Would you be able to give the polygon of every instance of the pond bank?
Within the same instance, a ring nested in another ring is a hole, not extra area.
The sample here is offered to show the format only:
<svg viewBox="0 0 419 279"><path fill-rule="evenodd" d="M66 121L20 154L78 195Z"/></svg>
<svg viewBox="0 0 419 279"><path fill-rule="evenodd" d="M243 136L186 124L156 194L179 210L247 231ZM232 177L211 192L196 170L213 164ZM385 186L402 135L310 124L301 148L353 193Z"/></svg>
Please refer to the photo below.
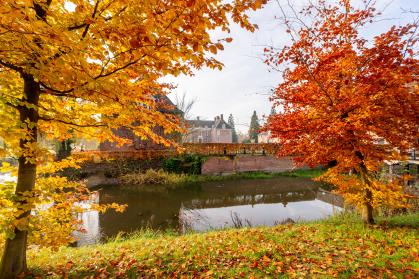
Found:
<svg viewBox="0 0 419 279"><path fill-rule="evenodd" d="M150 169L144 172L133 172L122 175L116 178L110 178L103 175L94 175L86 178L88 187L93 188L98 186L115 185L149 185L147 186L156 185L169 185L172 187L177 185L181 186L187 184L217 181L239 180L246 179L269 179L279 177L290 177L313 178L317 177L324 173L325 170L321 169L303 169L287 172L278 173L258 172L251 172L226 175L206 175L184 174L171 173L161 170Z"/></svg>
<svg viewBox="0 0 419 279"><path fill-rule="evenodd" d="M419 266L417 262L418 215L398 216L380 220L380 225L366 228L355 215L341 215L317 222L281 225L269 228L265 227L240 229L233 229L203 233L196 233L179 236L171 234L156 234L150 231L135 234L127 239L118 239L106 244L77 248L62 248L55 254L46 249L38 251L29 251L29 266L33 275L60 277L119 277L124 278L149 277L177 277L181 276L194 277L252 277L258 278L267 277L313 277L332 278L365 277L382 278L384 274L389 277L414 278Z"/></svg>

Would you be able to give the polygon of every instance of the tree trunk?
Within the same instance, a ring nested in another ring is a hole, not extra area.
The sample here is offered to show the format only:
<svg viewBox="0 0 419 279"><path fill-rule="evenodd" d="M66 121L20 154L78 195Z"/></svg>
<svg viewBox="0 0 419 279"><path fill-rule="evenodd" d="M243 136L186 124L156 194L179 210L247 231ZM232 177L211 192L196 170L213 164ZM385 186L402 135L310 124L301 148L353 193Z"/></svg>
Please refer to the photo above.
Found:
<svg viewBox="0 0 419 279"><path fill-rule="evenodd" d="M373 213L373 208L371 204L372 197L372 193L370 189L366 189L365 192L365 201L362 212L362 218L365 224L366 224L370 225L376 223L374 222Z"/></svg>
<svg viewBox="0 0 419 279"><path fill-rule="evenodd" d="M373 211L372 202L372 198L373 198L371 190L369 187L371 187L371 184L370 180L368 176L368 171L365 165L362 162L360 169L360 173L362 184L366 185L365 186L364 195L364 202L361 214L362 214L362 218L365 224L374 224Z"/></svg>
<svg viewBox="0 0 419 279"><path fill-rule="evenodd" d="M0 279L16 278L18 274L26 270L27 266L26 261L27 235L28 234L27 230L22 230L15 228L14 232L16 236L12 239L6 239L6 241L1 263L0 272ZM36 178L36 164L34 160L28 161L26 156L22 155L19 157L18 174L17 183L15 192L18 197L22 195L23 192L33 190ZM37 142L37 135L38 111L31 106L29 107L22 105L18 107L20 116L20 120L23 124L28 122L34 125L27 125L27 131L29 136L20 140L20 147L22 151L28 148L28 144L33 144ZM35 81L31 75L22 75L24 80L24 94L23 101L31 105L38 106L40 90L39 84ZM17 217L18 219L29 218L30 214L30 209ZM25 201L20 201L20 203L25 203Z"/></svg>

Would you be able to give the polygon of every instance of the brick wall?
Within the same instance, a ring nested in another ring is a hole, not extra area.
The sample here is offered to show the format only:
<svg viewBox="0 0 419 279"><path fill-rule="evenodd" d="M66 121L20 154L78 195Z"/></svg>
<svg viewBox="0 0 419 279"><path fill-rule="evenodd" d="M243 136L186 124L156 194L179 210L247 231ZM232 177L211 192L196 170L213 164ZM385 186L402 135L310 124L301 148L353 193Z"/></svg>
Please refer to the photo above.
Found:
<svg viewBox="0 0 419 279"><path fill-rule="evenodd" d="M208 174L206 175L217 174L227 174L245 172L258 171L278 173L279 172L284 172L296 169L295 165L293 164L292 157L286 157L278 158L269 155L265 156L259 155L251 156L253 155L235 155L237 156L214 157L210 157L203 163L202 168L202 174Z"/></svg>

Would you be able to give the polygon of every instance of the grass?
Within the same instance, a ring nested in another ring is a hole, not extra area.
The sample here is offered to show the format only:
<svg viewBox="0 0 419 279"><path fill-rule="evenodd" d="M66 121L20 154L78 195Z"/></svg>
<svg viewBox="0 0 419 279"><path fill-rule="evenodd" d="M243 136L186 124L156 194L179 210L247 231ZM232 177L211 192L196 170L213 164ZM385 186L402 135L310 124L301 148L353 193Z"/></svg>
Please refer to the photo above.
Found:
<svg viewBox="0 0 419 279"><path fill-rule="evenodd" d="M397 215L390 218L386 218L380 217L378 219L380 223L390 226L397 227L410 227L414 228L419 229L419 214L407 214L405 215Z"/></svg>
<svg viewBox="0 0 419 279"><path fill-rule="evenodd" d="M256 172L250 172L227 175L219 176L221 175L191 175L170 173L162 170L156 170L150 169L143 173L137 172L126 174L120 177L120 180L126 185L142 185L151 184L164 185L173 184L171 185L182 184L197 183L213 181L238 180L241 179L267 179L284 176L300 177L305 178L314 178L319 176L325 171L322 169L315 169L297 170L288 172L278 173Z"/></svg>
<svg viewBox="0 0 419 279"><path fill-rule="evenodd" d="M293 171L288 172L280 173L280 175L285 176L297 177L308 178L315 178L321 176L327 170L320 168L315 168L313 169L301 169Z"/></svg>
<svg viewBox="0 0 419 279"><path fill-rule="evenodd" d="M291 278L295 277L322 278L351 278L355 277L390 278L413 278L418 275L419 268L418 257L418 230L409 225L417 226L418 214L381 219L381 225L369 227L362 224L357 216L344 214L324 221L283 225L269 228L265 227L223 230L204 233L195 233L179 236L172 234L160 234L148 231L140 232L127 238L117 238L107 244L78 248L63 248L55 253L45 249L28 251L29 265L32 276L41 276L79 278L85 277L98 278L139 278L193 277L222 278ZM395 224L403 224L403 227L396 227Z"/></svg>

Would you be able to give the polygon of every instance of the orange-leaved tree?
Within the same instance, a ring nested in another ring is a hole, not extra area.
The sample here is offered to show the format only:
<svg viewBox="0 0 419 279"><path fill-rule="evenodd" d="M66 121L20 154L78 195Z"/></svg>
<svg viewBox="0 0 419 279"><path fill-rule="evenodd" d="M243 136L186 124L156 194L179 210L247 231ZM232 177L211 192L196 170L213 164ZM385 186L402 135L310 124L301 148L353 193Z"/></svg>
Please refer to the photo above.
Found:
<svg viewBox="0 0 419 279"><path fill-rule="evenodd" d="M417 23L391 27L387 32L376 35L372 40L365 37L359 32L378 17L378 13L370 1L365 1L363 8L357 8L348 0L341 0L332 6L326 1L319 1L318 5L309 5L300 12L291 7L281 6L284 22L288 28L292 43L278 51L273 48L266 49L268 56L266 63L276 67L284 66L283 80L275 89L272 99L279 112L270 117L265 128L271 130L273 138L278 138L281 144L281 155L295 154L297 163L313 166L325 165L331 162L333 166L320 178L337 186L337 191L343 195L349 203L356 205L361 211L365 222L373 224L373 209L383 205L398 207L403 206L406 199L402 192L401 184L396 181L385 181L380 178L379 171L386 160L403 160L407 149L417 146L418 132L418 113L419 109L418 86L419 63L415 56L417 48Z"/></svg>
<svg viewBox="0 0 419 279"><path fill-rule="evenodd" d="M215 0L22 0L17 1L3 1L0 6L0 137L5 144L1 149L2 156L11 156L18 158L17 183L0 186L2 233L8 234L4 248L0 278L14 277L26 268L26 251L28 230L37 231L31 221L47 214L41 210L39 204L46 201L55 206L57 214L64 213L74 200L64 199L51 203L52 199L46 198L58 194L68 194L67 186L74 189L74 185L51 174L51 168L37 176L37 165L48 169L48 152L39 142L39 136L52 139L64 140L71 137L92 137L102 140L113 140L123 144L126 140L116 136L112 131L122 126L130 129L138 136L151 139L161 144L172 144L166 138L155 133L152 127L160 126L166 134L179 130L178 119L172 115L162 113L158 108L156 95L167 94L172 86L160 82L165 75L192 74L192 69L206 67L222 69L222 64L210 55L222 50L224 42L230 42L232 38L214 39L208 33L216 28L228 33L231 20L252 32L256 27L249 23L246 12L261 7L264 1L256 0L221 1ZM56 170L75 165L71 160L51 167ZM37 233L38 240L46 239L45 234Z"/></svg>

